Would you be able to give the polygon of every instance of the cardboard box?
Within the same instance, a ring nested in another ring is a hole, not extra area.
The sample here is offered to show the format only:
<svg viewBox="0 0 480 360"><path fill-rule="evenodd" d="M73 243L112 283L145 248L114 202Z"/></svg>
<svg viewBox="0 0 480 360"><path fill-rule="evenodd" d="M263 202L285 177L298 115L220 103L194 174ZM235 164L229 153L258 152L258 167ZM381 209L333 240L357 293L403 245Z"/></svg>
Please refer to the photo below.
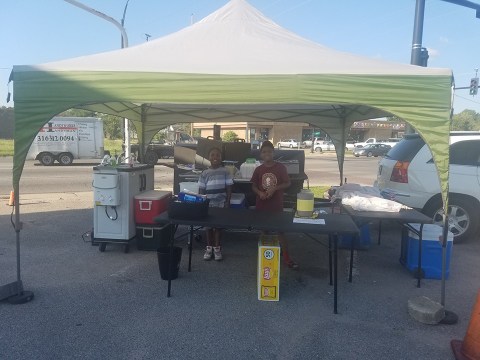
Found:
<svg viewBox="0 0 480 360"><path fill-rule="evenodd" d="M258 267L257 276L258 300L269 301L279 301L280 266L280 247L277 235L261 235L258 245Z"/></svg>

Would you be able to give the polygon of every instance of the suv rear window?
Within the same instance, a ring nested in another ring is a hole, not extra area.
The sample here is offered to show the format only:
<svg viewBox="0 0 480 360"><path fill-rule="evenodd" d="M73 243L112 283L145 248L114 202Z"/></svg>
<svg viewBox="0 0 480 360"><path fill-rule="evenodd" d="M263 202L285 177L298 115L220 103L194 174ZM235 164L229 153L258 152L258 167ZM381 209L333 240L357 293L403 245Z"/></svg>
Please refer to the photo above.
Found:
<svg viewBox="0 0 480 360"><path fill-rule="evenodd" d="M389 151L385 157L385 158L394 160L399 161L406 161L410 162L424 145L425 144L422 138L417 134L410 135L404 135L404 138Z"/></svg>

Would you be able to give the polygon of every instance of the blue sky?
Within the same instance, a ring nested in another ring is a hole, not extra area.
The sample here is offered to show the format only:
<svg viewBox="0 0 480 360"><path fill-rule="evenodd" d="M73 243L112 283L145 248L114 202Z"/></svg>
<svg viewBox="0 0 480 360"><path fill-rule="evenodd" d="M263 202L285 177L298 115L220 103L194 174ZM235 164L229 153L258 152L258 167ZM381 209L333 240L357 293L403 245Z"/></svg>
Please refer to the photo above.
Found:
<svg viewBox="0 0 480 360"><path fill-rule="evenodd" d="M280 25L306 38L332 48L365 56L403 63L410 63L415 7L416 0L250 0L251 4ZM2 48L0 55L0 106L13 106L12 102L6 103L8 77L13 65L36 64L113 50L120 47L120 32L114 25L62 0L2 0L1 4L0 41ZM474 10L438 0L426 0L423 44L430 52L429 67L447 67L453 70L457 87L469 85L476 68L480 67L480 19L476 19ZM130 47L146 41L146 33L155 39L179 30L189 25L192 20L197 21L224 5L229 0L129 0L125 23ZM120 21L126 0L79 0L85 4ZM480 95L472 98L467 90L457 90L454 100L454 113L469 109L480 113Z"/></svg>

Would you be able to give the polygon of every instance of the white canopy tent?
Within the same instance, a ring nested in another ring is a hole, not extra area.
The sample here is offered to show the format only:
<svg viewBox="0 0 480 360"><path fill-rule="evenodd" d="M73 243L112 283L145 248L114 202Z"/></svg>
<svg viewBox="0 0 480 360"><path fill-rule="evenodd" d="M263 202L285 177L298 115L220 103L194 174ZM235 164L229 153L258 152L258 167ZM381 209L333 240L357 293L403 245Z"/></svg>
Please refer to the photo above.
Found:
<svg viewBox="0 0 480 360"><path fill-rule="evenodd" d="M147 144L158 130L168 125L180 122L278 121L303 122L321 128L329 134L337 146L341 180L343 176L344 141L349 128L354 121L392 115L400 117L413 125L434 151L434 158L439 169L444 189L448 171L448 137L451 102L451 70L425 68L366 58L330 49L300 37L269 20L244 0L232 0L223 7L197 23L171 35L130 48L34 66L15 66L13 70L16 125L16 140L14 174L14 185L19 179L27 150L37 131L48 119L62 111L74 107L123 116L133 121L142 143Z"/></svg>
<svg viewBox="0 0 480 360"><path fill-rule="evenodd" d="M336 144L341 180L343 176L343 163L346 134L354 121L394 115L410 123L424 139L431 149L438 172L445 206L447 202L449 156L448 152L452 90L452 74L450 70L418 67L362 57L330 49L300 37L276 24L243 0L231 0L223 7L197 23L170 35L136 46L114 51L39 65L14 66L12 73L15 107L15 146L13 177L16 205L17 237L19 232L19 183L27 152L39 128L55 115L70 108L81 108L125 117L133 121L142 144L147 144L158 130L174 123L187 122L275 121L308 123L327 132Z"/></svg>

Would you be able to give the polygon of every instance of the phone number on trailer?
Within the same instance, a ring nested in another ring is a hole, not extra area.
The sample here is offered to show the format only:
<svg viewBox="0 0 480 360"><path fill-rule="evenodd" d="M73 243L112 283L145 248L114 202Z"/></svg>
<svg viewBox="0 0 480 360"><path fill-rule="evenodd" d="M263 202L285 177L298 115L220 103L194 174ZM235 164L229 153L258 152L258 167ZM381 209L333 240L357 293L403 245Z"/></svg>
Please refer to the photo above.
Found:
<svg viewBox="0 0 480 360"><path fill-rule="evenodd" d="M55 135L38 135L37 137L37 141L75 141L74 136L67 136L69 135L64 136L60 135L61 136Z"/></svg>

